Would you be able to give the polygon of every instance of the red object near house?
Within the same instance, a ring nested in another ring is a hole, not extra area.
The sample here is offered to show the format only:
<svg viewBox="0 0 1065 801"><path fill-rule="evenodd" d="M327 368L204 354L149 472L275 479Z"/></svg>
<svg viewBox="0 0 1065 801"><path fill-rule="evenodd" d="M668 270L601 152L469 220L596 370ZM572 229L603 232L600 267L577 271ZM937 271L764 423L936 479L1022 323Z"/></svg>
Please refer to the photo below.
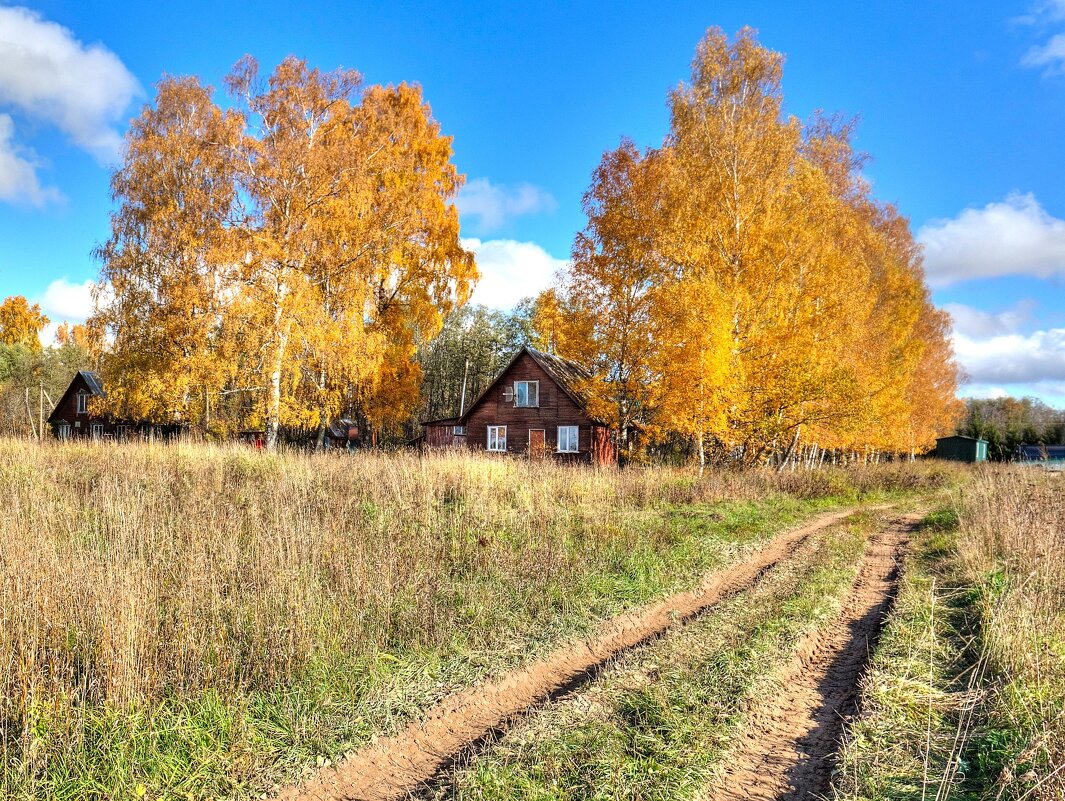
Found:
<svg viewBox="0 0 1065 801"><path fill-rule="evenodd" d="M546 459L611 465L617 460L611 428L601 421L595 420L588 415L585 394L592 375L575 363L525 346L461 416L425 422L423 444L426 448L464 447L469 449L522 456L534 461Z"/></svg>

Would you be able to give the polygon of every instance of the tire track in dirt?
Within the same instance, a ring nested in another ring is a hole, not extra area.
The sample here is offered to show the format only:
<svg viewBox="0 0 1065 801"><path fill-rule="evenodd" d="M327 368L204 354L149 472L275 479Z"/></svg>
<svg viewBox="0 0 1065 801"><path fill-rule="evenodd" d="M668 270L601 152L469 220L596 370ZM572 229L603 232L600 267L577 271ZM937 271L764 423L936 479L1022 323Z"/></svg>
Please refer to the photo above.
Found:
<svg viewBox="0 0 1065 801"><path fill-rule="evenodd" d="M839 616L831 623L807 635L799 644L795 658L776 676L783 691L753 713L743 740L724 758L728 768L721 780L703 796L704 801L794 801L824 797L829 792L836 751L840 745L846 719L855 711L859 679L896 593L901 552L921 516L912 514L890 520L870 537L858 576Z"/></svg>
<svg viewBox="0 0 1065 801"><path fill-rule="evenodd" d="M823 514L795 529L783 532L742 561L707 576L696 588L607 620L592 638L560 647L544 659L479 686L450 696L426 712L424 717L396 736L380 739L335 766L325 768L303 784L286 788L276 796L276 801L383 801L405 797L422 787L466 748L501 729L507 721L577 682L619 654L661 634L725 598L742 591L812 535L837 524L857 510L849 509Z"/></svg>

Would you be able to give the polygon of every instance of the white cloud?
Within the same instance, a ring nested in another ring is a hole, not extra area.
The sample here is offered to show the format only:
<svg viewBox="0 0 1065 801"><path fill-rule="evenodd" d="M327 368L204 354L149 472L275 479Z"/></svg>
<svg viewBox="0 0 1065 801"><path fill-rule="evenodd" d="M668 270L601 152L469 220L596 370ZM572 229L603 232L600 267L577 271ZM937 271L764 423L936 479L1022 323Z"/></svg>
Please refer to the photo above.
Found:
<svg viewBox="0 0 1065 801"><path fill-rule="evenodd" d="M958 303L946 303L943 308L952 316L954 332L973 338L983 338L1017 332L1025 322L1030 319L1036 303L1027 299L1004 311L993 313Z"/></svg>
<svg viewBox="0 0 1065 801"><path fill-rule="evenodd" d="M1032 318L1036 303L1027 299L1001 312L990 312L955 303L945 305L953 320L952 338L956 357L966 376L966 384L960 388L960 394L969 397L987 398L1032 396L1054 405L1065 405L1065 328L1053 328L1026 333L1020 330Z"/></svg>
<svg viewBox="0 0 1065 801"><path fill-rule="evenodd" d="M1011 394L1005 387L974 384L966 385L964 392L960 393L966 397L981 399L997 399L1011 396Z"/></svg>
<svg viewBox="0 0 1065 801"><path fill-rule="evenodd" d="M481 278L473 294L472 302L499 309L510 309L523 298L534 296L551 285L555 273L569 263L565 260L555 258L535 243L501 239L484 241L474 238L462 239L462 246L475 252Z"/></svg>
<svg viewBox="0 0 1065 801"><path fill-rule="evenodd" d="M1036 331L1026 335L1011 333L977 339L955 331L953 338L956 356L973 384L1016 386L1046 383L1065 383L1065 328Z"/></svg>
<svg viewBox="0 0 1065 801"><path fill-rule="evenodd" d="M23 201L39 206L62 197L56 189L41 186L36 171L36 164L32 157L22 149L13 141L14 124L9 115L0 114L0 201Z"/></svg>
<svg viewBox="0 0 1065 801"><path fill-rule="evenodd" d="M71 282L64 278L51 281L39 301L43 311L54 322L82 323L91 315L93 309L92 291L95 285L91 279L80 283Z"/></svg>
<svg viewBox="0 0 1065 801"><path fill-rule="evenodd" d="M1022 57L1021 64L1027 67L1044 69L1044 75L1052 75L1065 71L1065 34L1057 33L1043 44L1030 47ZM1043 0L1034 5L1027 14L1017 18L1013 21L1021 24L1039 26L1044 31L1065 19L1065 0Z"/></svg>
<svg viewBox="0 0 1065 801"><path fill-rule="evenodd" d="M1044 67L1047 74L1053 74L1065 68L1065 34L1055 34L1045 44L1031 47L1024 55L1021 62L1024 67Z"/></svg>
<svg viewBox="0 0 1065 801"><path fill-rule="evenodd" d="M951 219L933 220L920 228L918 238L925 248L925 268L932 286L944 286L962 281L1008 275L1029 275L1044 278L1065 274L1065 221L1048 214L1032 194L1013 193L1002 202L990 203L980 209L970 208Z"/></svg>
<svg viewBox="0 0 1065 801"><path fill-rule="evenodd" d="M120 154L122 141L114 126L140 89L138 82L115 54L99 44L86 45L77 40L71 31L26 8L0 6L0 106L28 118L55 126L77 147L86 151L102 162L114 160ZM19 190L18 197L37 203L53 198L54 190L41 189L36 176L36 163L22 156L13 144L10 115L2 115L7 120L6 139L0 143L0 185L9 188L0 198L10 200L12 188Z"/></svg>
<svg viewBox="0 0 1065 801"><path fill-rule="evenodd" d="M469 181L462 189L456 200L456 205L463 220L476 219L476 225L480 231L486 233L496 230L512 218L542 212L553 212L558 206L551 194L530 184L507 187L494 185L487 179L480 178Z"/></svg>

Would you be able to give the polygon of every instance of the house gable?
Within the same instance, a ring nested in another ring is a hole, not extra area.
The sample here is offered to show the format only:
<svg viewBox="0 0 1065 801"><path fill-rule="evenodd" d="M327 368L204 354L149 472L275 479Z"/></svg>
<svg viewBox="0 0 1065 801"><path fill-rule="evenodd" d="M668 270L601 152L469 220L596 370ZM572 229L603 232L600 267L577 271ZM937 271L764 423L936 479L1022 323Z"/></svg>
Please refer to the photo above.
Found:
<svg viewBox="0 0 1065 801"><path fill-rule="evenodd" d="M72 423L82 420L87 422L91 416L87 410L79 413L78 400L78 395L82 394L92 397L107 397L98 376L88 371L78 371L49 416L47 422L53 425L61 422Z"/></svg>

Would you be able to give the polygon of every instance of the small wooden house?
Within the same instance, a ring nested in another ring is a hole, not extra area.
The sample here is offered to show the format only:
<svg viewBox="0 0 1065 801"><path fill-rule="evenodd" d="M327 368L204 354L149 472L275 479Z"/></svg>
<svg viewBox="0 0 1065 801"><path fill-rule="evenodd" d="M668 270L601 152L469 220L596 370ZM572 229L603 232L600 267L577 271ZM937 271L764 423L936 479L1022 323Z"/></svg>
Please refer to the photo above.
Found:
<svg viewBox="0 0 1065 801"><path fill-rule="evenodd" d="M98 375L88 371L78 371L47 420L54 434L59 439L102 439L106 436L117 437L120 429L107 417L95 414L90 411L90 403L93 398L107 397ZM124 428L121 433L127 433Z"/></svg>
<svg viewBox="0 0 1065 801"><path fill-rule="evenodd" d="M608 425L590 416L587 410L586 388L591 376L585 369L573 362L526 346L519 351L508 364L461 416L424 422L423 448L454 447L520 456L535 460L552 459L563 461L609 464L616 460L614 438Z"/></svg>
<svg viewBox="0 0 1065 801"><path fill-rule="evenodd" d="M158 424L116 419L93 409L92 399L107 397L100 378L97 374L89 371L79 371L74 377L47 420L56 438L61 440L82 439L124 441L134 439L169 439L186 431L186 426L179 424Z"/></svg>

